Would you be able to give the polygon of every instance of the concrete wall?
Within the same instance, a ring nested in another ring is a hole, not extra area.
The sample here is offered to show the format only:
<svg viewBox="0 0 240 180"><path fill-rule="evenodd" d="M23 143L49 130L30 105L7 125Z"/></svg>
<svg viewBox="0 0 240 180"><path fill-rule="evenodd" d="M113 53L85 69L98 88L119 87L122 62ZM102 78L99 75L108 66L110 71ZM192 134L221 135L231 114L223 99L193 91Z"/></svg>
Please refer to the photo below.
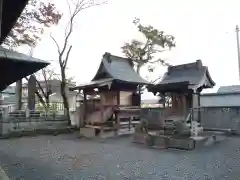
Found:
<svg viewBox="0 0 240 180"><path fill-rule="evenodd" d="M201 121L204 128L213 128L230 129L237 130L240 134L240 107L207 107L201 109Z"/></svg>
<svg viewBox="0 0 240 180"><path fill-rule="evenodd" d="M240 106L236 107L208 107L202 108L200 109L201 115L201 122L203 127L206 128L212 128L229 129L236 130L240 135ZM141 111L141 117L145 117L149 119L149 123L153 124L157 124L161 122L160 121L163 110L162 108L143 108Z"/></svg>

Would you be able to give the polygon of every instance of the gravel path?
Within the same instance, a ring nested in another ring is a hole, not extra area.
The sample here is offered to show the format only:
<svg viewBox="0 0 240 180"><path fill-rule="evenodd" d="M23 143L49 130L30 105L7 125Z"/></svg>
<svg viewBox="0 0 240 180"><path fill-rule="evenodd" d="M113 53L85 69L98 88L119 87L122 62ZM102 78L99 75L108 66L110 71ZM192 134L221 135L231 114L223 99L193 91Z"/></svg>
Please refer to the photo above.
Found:
<svg viewBox="0 0 240 180"><path fill-rule="evenodd" d="M131 139L126 137L122 138L108 140L104 142L78 139L73 135L60 135L58 136L49 136L27 137L18 139L4 140L0 140L0 164L10 179L18 179L33 180L42 179L47 180L56 179L60 180L91 179L111 179L115 180L130 179L163 180L167 179L176 180L198 180L208 179L225 180L235 180L240 179L240 137L230 138L212 147L191 151L169 150L161 150L151 149L131 144Z"/></svg>

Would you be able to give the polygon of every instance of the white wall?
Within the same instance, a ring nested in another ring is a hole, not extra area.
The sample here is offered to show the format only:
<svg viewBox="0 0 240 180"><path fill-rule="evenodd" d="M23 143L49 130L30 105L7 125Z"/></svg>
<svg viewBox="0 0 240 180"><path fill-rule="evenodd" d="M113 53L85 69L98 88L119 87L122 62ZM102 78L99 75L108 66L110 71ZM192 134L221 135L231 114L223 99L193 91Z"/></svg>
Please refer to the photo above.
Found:
<svg viewBox="0 0 240 180"><path fill-rule="evenodd" d="M76 106L76 95L69 95L68 98L69 105L70 111L73 110L75 110ZM62 96L58 93L51 95L50 98L50 102L63 102Z"/></svg>
<svg viewBox="0 0 240 180"><path fill-rule="evenodd" d="M131 105L131 103L132 97L131 99L132 95L131 97L132 93L133 92L121 91L120 92L120 105Z"/></svg>

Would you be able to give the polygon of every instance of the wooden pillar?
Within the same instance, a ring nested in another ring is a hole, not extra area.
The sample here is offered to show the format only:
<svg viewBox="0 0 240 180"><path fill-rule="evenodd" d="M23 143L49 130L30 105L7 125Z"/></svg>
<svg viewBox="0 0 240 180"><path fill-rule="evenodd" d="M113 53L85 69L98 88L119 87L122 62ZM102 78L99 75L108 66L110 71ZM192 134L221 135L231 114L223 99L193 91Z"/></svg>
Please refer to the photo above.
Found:
<svg viewBox="0 0 240 180"><path fill-rule="evenodd" d="M104 95L101 93L101 95L100 95L100 112L101 112L100 118L102 122L104 117L104 105L105 105L101 96L103 96L104 98L106 98L105 94ZM105 97L104 96L105 96Z"/></svg>
<svg viewBox="0 0 240 180"><path fill-rule="evenodd" d="M140 84L139 87L139 96L140 108L141 106L141 90L142 86Z"/></svg>
<svg viewBox="0 0 240 180"><path fill-rule="evenodd" d="M166 104L166 96L164 92L161 97L163 102L163 107L165 110Z"/></svg>
<svg viewBox="0 0 240 180"><path fill-rule="evenodd" d="M117 91L117 106L120 106L120 91Z"/></svg>
<svg viewBox="0 0 240 180"><path fill-rule="evenodd" d="M116 114L115 113L116 117L115 115L116 121L116 133L118 133L120 129L120 117L118 113L118 110ZM118 89L117 94L117 108L121 107L120 106L120 92Z"/></svg>
<svg viewBox="0 0 240 180"><path fill-rule="evenodd" d="M193 117L193 121L199 121L198 118L199 105L198 100L198 93L196 92L195 91L192 95L192 101L193 115L192 113Z"/></svg>
<svg viewBox="0 0 240 180"><path fill-rule="evenodd" d="M177 106L177 102L176 93L172 93L172 112L175 113Z"/></svg>
<svg viewBox="0 0 240 180"><path fill-rule="evenodd" d="M201 123L201 111L200 106L201 108L200 101L200 92L198 92L198 122Z"/></svg>
<svg viewBox="0 0 240 180"><path fill-rule="evenodd" d="M182 110L184 115L188 115L187 103L185 94L184 93L181 97L182 101Z"/></svg>
<svg viewBox="0 0 240 180"><path fill-rule="evenodd" d="M84 90L83 93L84 97L83 102L83 107L84 105L83 112L83 120L85 123L85 121L87 117L87 98L86 93Z"/></svg>

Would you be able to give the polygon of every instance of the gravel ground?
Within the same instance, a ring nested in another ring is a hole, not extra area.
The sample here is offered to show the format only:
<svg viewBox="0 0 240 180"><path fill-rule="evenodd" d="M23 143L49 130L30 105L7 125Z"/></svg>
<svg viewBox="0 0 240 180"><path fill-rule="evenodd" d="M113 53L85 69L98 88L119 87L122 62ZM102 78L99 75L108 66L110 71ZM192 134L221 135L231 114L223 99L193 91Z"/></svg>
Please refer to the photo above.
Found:
<svg viewBox="0 0 240 180"><path fill-rule="evenodd" d="M136 145L131 143L131 138L125 137L114 139L110 139L103 142L99 141L93 141L81 139L77 139L75 135L61 135L57 136L49 136L27 137L17 139L5 140L0 140L0 164L10 179L18 179L33 180L42 179L47 180L56 179L60 180L88 179L104 179L108 180L133 179L144 179L148 180L152 179L161 180L169 179L174 180L208 179L225 180L235 180L240 179L240 137L229 138L222 142L211 147L191 151L169 150L162 150L152 149Z"/></svg>

